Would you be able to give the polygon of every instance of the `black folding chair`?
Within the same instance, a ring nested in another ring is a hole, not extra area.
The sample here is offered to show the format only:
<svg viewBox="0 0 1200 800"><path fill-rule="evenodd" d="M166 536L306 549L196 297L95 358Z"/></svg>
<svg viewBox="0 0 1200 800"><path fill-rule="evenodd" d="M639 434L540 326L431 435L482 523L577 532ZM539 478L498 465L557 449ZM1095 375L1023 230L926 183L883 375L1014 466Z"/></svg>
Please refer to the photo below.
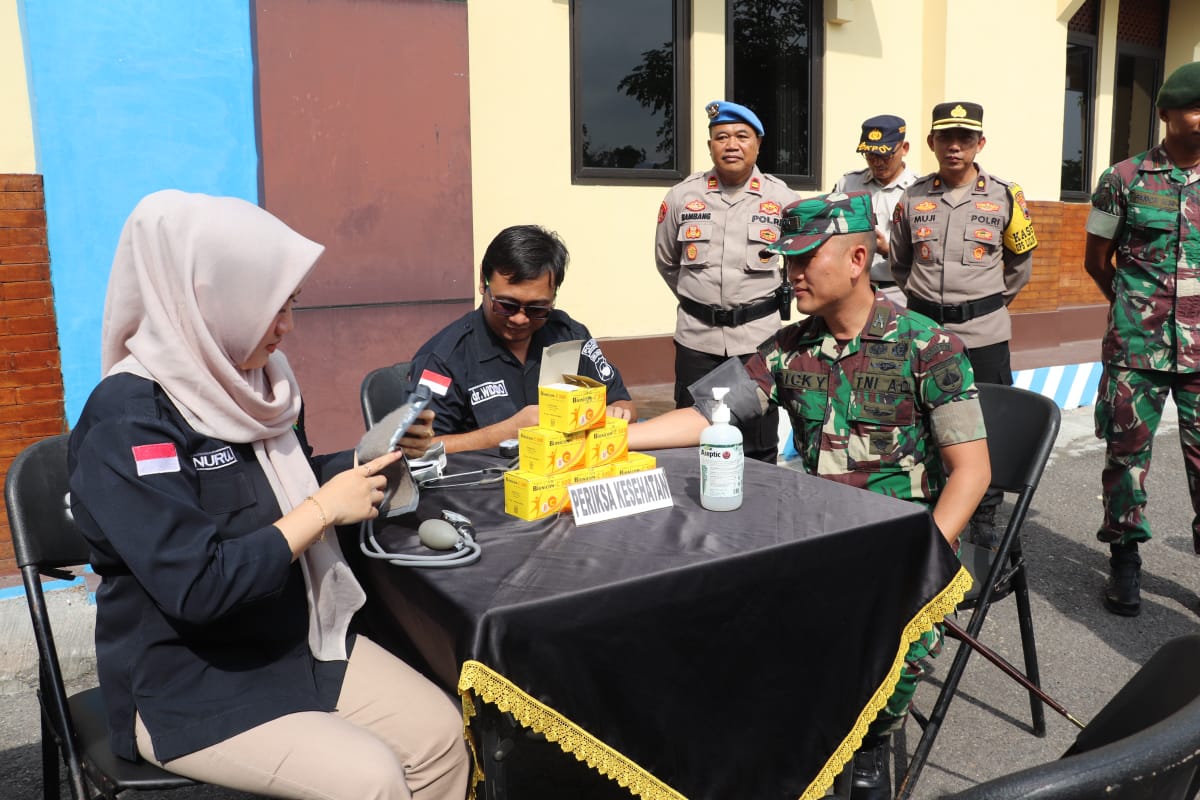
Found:
<svg viewBox="0 0 1200 800"><path fill-rule="evenodd" d="M1166 642L1085 727L1062 759L1000 777L947 797L943 800L1129 800L1192 800L1200 791L1200 654L1200 635L1192 634Z"/></svg>
<svg viewBox="0 0 1200 800"><path fill-rule="evenodd" d="M125 790L171 789L194 785L193 781L165 771L146 761L131 762L115 756L110 749L106 712L98 686L67 697L40 576L68 579L75 577L64 569L88 562L89 547L72 520L68 503L67 434L39 441L22 451L10 466L5 483L5 497L16 560L20 568L38 652L42 750L43 796L49 800L60 798L59 757L66 765L73 800L91 800L98 797L113 798Z"/></svg>
<svg viewBox="0 0 1200 800"><path fill-rule="evenodd" d="M981 406L988 434L992 488L1016 495L1012 512L997 551L963 542L959 555L975 583L959 608L975 608L965 630L968 636L977 639L991 603L1013 593L1016 598L1026 675L1040 689L1040 679L1020 531L1060 427L1061 412L1053 401L1037 393L1010 386L979 384ZM922 720L915 714L923 730L896 795L897 800L910 798L963 675L972 648L965 640L959 647L928 719ZM1043 702L1033 691L1029 691L1033 733L1039 736L1046 734Z"/></svg>
<svg viewBox="0 0 1200 800"><path fill-rule="evenodd" d="M364 378L361 385L360 398L364 422L368 429L390 412L401 406L408 394L411 362L401 362L390 366L377 368L369 372Z"/></svg>

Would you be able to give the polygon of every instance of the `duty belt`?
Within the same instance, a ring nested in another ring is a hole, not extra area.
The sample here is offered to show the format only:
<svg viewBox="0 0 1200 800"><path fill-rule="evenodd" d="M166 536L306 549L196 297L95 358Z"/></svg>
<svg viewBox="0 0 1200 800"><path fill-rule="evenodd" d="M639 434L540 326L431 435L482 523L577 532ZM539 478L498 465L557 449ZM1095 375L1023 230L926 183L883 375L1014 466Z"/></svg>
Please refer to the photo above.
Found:
<svg viewBox="0 0 1200 800"><path fill-rule="evenodd" d="M909 309L929 317L939 323L964 323L978 317L991 313L1004 307L1005 303L1002 294L998 293L974 301L953 305L942 305L911 295L907 299L907 305Z"/></svg>
<svg viewBox="0 0 1200 800"><path fill-rule="evenodd" d="M774 295L754 302L730 308L725 308L715 305L706 305L682 296L678 297L680 307L691 316L708 325L719 327L736 327L768 316L780 310L780 300Z"/></svg>

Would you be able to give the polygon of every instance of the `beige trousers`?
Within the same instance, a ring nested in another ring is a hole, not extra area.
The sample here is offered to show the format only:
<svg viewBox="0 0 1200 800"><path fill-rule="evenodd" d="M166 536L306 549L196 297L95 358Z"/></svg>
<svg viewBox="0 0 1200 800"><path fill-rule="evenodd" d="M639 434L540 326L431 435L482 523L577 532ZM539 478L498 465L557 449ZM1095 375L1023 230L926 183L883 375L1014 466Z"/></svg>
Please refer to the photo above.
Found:
<svg viewBox="0 0 1200 800"><path fill-rule="evenodd" d="M316 800L464 800L472 767L464 740L461 714L448 696L409 666L360 634L352 651L336 712L303 712L283 716L209 747L162 764L154 758L151 741L139 715L136 721L137 746L141 756L173 772L196 780L271 797Z"/></svg>

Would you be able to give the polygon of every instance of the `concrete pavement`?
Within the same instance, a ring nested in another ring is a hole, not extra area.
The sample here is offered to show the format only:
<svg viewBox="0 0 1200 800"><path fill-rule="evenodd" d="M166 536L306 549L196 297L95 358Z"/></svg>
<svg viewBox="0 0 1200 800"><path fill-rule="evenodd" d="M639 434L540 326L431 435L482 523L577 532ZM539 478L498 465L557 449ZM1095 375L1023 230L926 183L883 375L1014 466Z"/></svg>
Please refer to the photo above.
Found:
<svg viewBox="0 0 1200 800"><path fill-rule="evenodd" d="M1116 617L1104 611L1098 599L1105 576L1107 549L1093 538L1100 510L1099 479L1104 446L1092 437L1090 407L1065 412L1059 439L1026 523L1024 542L1029 565L1034 620L1044 688L1081 720L1089 720L1160 644L1171 638L1200 630L1197 608L1200 590L1200 563L1192 551L1190 509L1173 408L1169 408L1156 440L1156 452L1148 483L1155 538L1144 550L1143 612L1137 619ZM973 656L914 796L931 799L999 775L1056 758L1074 740L1075 726L1047 708L1048 735L1040 740L1030 733L1027 694L987 662ZM34 660L24 599L9 596L0 603L0 798L30 800L40 796L36 712L32 695ZM60 648L65 646L74 681L85 685L92 679L91 632L94 610L81 588L52 592L51 599ZM1016 664L1022 663L1014 601L1006 599L992 607L981 639ZM928 712L957 645L949 641L945 652L933 663L934 673L918 692L917 705ZM243 800L244 794L208 788L161 794L179 800ZM920 734L911 721L896 743L910 752ZM138 795L154 800L158 793Z"/></svg>

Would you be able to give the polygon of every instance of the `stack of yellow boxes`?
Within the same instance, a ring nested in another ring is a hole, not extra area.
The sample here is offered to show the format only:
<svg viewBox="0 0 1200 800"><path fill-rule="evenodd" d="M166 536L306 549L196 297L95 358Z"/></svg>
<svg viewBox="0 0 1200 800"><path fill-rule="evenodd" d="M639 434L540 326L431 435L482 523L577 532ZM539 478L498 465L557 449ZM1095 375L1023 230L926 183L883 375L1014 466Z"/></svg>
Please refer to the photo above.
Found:
<svg viewBox="0 0 1200 800"><path fill-rule="evenodd" d="M520 457L519 468L505 473L505 509L507 513L528 520L535 520L569 509L568 485L655 468L657 462L652 455L628 452L626 420L605 417L606 387L601 383L581 376L564 376L564 383L539 387L539 426L520 429L519 434Z"/></svg>

